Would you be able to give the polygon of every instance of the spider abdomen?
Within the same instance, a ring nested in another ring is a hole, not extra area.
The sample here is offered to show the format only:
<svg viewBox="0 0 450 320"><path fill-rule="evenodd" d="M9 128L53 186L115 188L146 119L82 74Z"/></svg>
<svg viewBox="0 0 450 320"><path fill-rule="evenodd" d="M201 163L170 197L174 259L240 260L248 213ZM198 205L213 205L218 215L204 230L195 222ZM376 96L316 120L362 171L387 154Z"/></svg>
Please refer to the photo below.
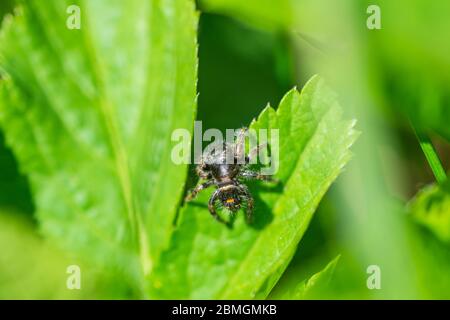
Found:
<svg viewBox="0 0 450 320"><path fill-rule="evenodd" d="M221 185L219 185L218 189L220 193L220 201L223 206L224 207L232 212L235 212L239 210L241 206L241 200L239 190L237 186L233 183L231 182Z"/></svg>

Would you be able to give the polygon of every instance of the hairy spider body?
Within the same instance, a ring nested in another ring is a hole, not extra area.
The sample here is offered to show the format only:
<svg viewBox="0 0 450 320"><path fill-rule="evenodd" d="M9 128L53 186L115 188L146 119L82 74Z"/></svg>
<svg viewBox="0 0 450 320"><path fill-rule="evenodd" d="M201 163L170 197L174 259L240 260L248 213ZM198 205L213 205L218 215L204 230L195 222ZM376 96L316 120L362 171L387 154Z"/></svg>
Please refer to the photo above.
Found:
<svg viewBox="0 0 450 320"><path fill-rule="evenodd" d="M236 142L232 144L226 143L220 143L212 146L210 151L205 152L201 162L196 168L197 175L205 181L197 185L186 197L186 201L190 201L194 199L198 193L207 188L214 185L217 188L210 198L208 205L209 210L212 216L217 220L228 225L229 223L223 220L217 213L216 208L218 203L232 213L237 212L241 207L245 209L247 222L251 223L253 216L254 200L246 185L240 181L244 179L252 179L268 181L275 181L272 176L266 175L262 175L249 169L249 165L252 158L257 155L261 146L257 146L246 155L244 149L244 142L246 129L241 129Z"/></svg>

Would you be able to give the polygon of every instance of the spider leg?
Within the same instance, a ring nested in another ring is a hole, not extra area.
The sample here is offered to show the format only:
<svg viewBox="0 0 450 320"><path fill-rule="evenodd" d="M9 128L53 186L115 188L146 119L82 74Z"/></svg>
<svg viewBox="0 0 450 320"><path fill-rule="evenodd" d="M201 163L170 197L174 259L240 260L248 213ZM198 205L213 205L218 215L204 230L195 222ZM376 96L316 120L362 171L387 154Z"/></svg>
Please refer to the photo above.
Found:
<svg viewBox="0 0 450 320"><path fill-rule="evenodd" d="M250 179L265 181L272 182L278 182L278 180L274 178L270 175L264 175L254 171L249 170L245 170L241 172L241 176L245 178Z"/></svg>
<svg viewBox="0 0 450 320"><path fill-rule="evenodd" d="M260 149L266 148L268 144L267 143L263 143L259 145L258 145L252 149L246 157L246 162L247 164L251 162L259 153Z"/></svg>
<svg viewBox="0 0 450 320"><path fill-rule="evenodd" d="M203 160L203 158L201 162L201 163L196 166L195 169L198 176L203 179L209 179L211 178L211 174L210 173L207 169L207 167Z"/></svg>
<svg viewBox="0 0 450 320"><path fill-rule="evenodd" d="M194 189L189 192L185 199L186 202L193 200L198 194L198 193L214 184L213 180L209 180L205 182L197 185Z"/></svg>
<svg viewBox="0 0 450 320"><path fill-rule="evenodd" d="M243 128L239 130L236 141L235 146L235 157L238 161L238 163L240 163L244 164L246 159L245 152L245 139L247 131L247 128Z"/></svg>
<svg viewBox="0 0 450 320"><path fill-rule="evenodd" d="M213 194L210 199L208 205L208 207L209 211L214 218L218 221L227 225L229 225L229 223L224 220L218 215L215 207L215 203L218 198L219 192L220 194L220 189L217 189Z"/></svg>
<svg viewBox="0 0 450 320"><path fill-rule="evenodd" d="M245 200L247 204L246 211L246 220L248 224L252 223L253 219L254 200L249 191L247 186L242 184L238 184L238 189L241 195Z"/></svg>

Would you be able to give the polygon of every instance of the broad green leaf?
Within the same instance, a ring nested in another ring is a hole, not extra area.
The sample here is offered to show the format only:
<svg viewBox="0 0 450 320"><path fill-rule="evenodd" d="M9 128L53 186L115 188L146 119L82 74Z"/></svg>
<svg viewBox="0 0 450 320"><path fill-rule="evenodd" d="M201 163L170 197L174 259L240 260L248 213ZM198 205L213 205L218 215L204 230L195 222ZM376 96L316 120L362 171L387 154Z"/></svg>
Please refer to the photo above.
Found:
<svg viewBox="0 0 450 320"><path fill-rule="evenodd" d="M22 171L29 177L42 232L64 248L95 261L103 266L105 270L117 270L123 275L122 282L130 284L130 288L138 297L143 291L144 279L158 261L161 250L167 246L187 172L186 166L175 165L171 160L171 133L176 127L191 130L196 108L197 52L196 38L198 15L195 11L193 1L88 0L84 1L52 0L46 1L30 0L24 2L16 17L6 19L0 37L0 66L6 79L0 89L0 121L8 144L16 155ZM67 8L75 4L81 7L81 30L66 28Z"/></svg>
<svg viewBox="0 0 450 320"><path fill-rule="evenodd" d="M319 77L315 77L305 85L301 94L294 88L282 100L277 110L268 106L250 126L254 129L279 129L279 170L277 176L282 182L276 187L256 183L249 184L251 191L255 198L255 221L253 225L248 225L244 222L243 214L239 214L231 230L216 222L210 215L206 207L209 193L205 192L194 202L184 206L181 210L178 228L173 237L170 249L163 253L160 266L155 269L152 295L164 298L229 298L238 299L265 298L285 269L306 229L320 200L350 158L349 149L358 134L353 129L354 121L342 120L341 110L334 94Z"/></svg>
<svg viewBox="0 0 450 320"><path fill-rule="evenodd" d="M319 293L327 287L333 276L335 268L339 260L340 256L338 256L327 264L324 269L312 275L309 279L305 280L298 284L292 289L287 288L283 293L283 288L278 288L277 293L270 296L271 299L297 300L314 297L314 294L319 292Z"/></svg>
<svg viewBox="0 0 450 320"><path fill-rule="evenodd" d="M421 190L409 204L409 211L414 220L428 229L439 239L444 242L450 244L450 183L446 182L440 186L435 185L431 185Z"/></svg>

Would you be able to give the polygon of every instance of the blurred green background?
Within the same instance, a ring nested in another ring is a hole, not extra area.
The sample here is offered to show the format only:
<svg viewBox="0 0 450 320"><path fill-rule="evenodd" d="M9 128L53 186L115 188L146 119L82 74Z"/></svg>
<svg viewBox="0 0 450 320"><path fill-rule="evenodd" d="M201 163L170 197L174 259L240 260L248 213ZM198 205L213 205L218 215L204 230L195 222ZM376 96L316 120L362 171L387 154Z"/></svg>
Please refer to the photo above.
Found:
<svg viewBox="0 0 450 320"><path fill-rule="evenodd" d="M389 299L450 298L450 243L437 235L436 228L450 229L450 205L441 199L449 196L445 188L438 198L440 225L426 223L427 215L433 208L433 203L427 202L423 219L416 219L408 202L424 187L436 181L414 131L430 138L445 169L450 168L450 42L448 36L450 32L450 2L443 0L431 2L420 0L372 1L350 0L341 1L319 0L200 0L197 4L201 14L199 30L199 108L197 118L203 121L206 128L236 128L248 124L269 102L275 106L287 90L296 85L300 88L314 74L321 74L339 94L339 99L347 114L358 119L358 128L362 134L353 151L355 155L346 170L324 199L294 258L275 291L292 281L310 276L339 254L341 255L334 277L327 289L317 293L315 298L360 299L384 298ZM18 171L14 156L5 145L0 131L0 241L2 248L0 259L0 298L79 297L77 293L51 291L52 285L67 276L59 271L68 258L39 236L33 216L33 202L27 181ZM374 4L381 8L381 30L369 30L366 25L368 6ZM381 271L381 289L369 290L366 285L369 265L378 265ZM0 17L10 12L15 4L12 0L1 0ZM103 298L102 283L94 283L87 291ZM30 265L36 266L32 271L23 271Z"/></svg>

